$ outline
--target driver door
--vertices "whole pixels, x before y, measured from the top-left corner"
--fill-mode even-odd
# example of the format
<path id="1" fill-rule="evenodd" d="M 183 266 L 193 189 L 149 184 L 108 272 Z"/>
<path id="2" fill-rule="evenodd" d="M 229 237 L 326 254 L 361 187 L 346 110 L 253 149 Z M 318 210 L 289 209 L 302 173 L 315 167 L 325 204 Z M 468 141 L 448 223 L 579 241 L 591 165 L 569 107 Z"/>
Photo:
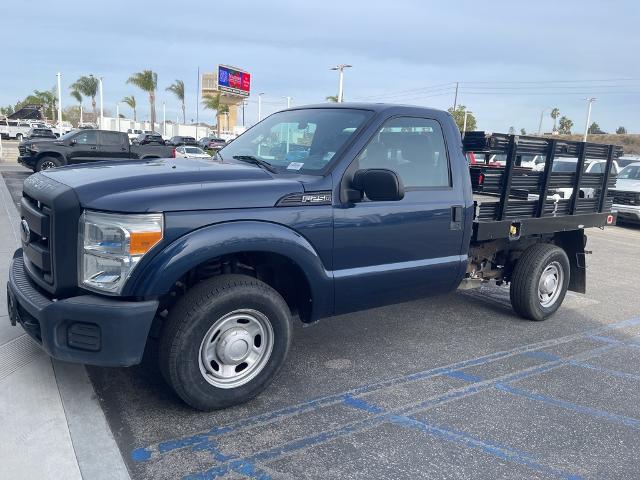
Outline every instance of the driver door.
<path id="1" fill-rule="evenodd" d="M 342 182 L 351 182 L 351 177 L 357 169 L 382 168 L 395 171 L 403 182 L 405 189 L 404 198 L 396 201 L 372 201 L 367 198 L 349 205 L 337 205 L 334 209 L 334 273 L 336 314 L 418 298 L 450 290 L 466 263 L 466 255 L 462 255 L 463 227 L 462 190 L 452 183 L 449 161 L 442 131 L 438 122 L 427 118 L 398 117 L 388 120 L 354 161 L 343 178 Z"/>
<path id="2" fill-rule="evenodd" d="M 98 133 L 96 130 L 87 130 L 80 133 L 73 138 L 74 143 L 70 146 L 70 151 L 67 156 L 67 160 L 69 164 L 100 160 L 99 156 Z"/>

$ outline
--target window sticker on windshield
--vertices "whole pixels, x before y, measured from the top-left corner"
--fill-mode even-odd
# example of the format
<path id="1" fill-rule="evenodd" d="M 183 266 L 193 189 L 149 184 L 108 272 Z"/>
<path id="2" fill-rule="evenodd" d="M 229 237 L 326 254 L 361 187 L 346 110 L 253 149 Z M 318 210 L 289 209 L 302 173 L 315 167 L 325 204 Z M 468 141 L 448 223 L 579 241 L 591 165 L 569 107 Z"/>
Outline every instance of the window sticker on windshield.
<path id="1" fill-rule="evenodd" d="M 300 170 L 304 165 L 304 163 L 300 162 L 292 162 L 286 167 L 288 171 L 289 170 Z"/>

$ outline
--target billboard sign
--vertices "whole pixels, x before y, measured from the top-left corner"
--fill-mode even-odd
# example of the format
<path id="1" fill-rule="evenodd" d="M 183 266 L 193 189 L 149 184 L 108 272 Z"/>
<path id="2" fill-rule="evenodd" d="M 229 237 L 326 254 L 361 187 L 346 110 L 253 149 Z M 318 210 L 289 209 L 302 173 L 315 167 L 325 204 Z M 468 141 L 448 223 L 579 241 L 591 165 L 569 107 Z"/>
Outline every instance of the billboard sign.
<path id="1" fill-rule="evenodd" d="M 247 97 L 250 93 L 250 74 L 246 72 L 230 67 L 222 65 L 218 65 L 218 88 L 220 91 L 227 92 L 237 95 Z"/>

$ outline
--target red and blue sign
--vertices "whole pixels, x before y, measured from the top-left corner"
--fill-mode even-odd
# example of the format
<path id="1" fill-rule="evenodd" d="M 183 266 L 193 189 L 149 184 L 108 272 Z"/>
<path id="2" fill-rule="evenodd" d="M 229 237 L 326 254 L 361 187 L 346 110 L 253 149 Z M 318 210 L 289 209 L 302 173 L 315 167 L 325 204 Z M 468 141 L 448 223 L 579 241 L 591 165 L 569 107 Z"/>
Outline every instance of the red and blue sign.
<path id="1" fill-rule="evenodd" d="M 240 71 L 223 65 L 219 65 L 218 70 L 218 88 L 220 91 L 224 91 L 242 96 L 249 96 L 250 92 L 250 74 L 246 72 Z"/>

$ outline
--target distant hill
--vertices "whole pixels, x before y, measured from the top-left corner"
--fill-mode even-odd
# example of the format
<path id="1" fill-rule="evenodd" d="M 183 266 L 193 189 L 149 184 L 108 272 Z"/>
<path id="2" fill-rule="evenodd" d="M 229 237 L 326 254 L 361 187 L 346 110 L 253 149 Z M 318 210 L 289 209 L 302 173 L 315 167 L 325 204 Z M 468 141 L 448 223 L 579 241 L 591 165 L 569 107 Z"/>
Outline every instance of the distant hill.
<path id="1" fill-rule="evenodd" d="M 588 134 L 588 142 L 619 145 L 623 148 L 625 154 L 636 155 L 640 155 L 640 134 Z M 574 141 L 581 141 L 583 136 L 581 135 L 559 135 L 554 138 L 561 138 Z"/>

